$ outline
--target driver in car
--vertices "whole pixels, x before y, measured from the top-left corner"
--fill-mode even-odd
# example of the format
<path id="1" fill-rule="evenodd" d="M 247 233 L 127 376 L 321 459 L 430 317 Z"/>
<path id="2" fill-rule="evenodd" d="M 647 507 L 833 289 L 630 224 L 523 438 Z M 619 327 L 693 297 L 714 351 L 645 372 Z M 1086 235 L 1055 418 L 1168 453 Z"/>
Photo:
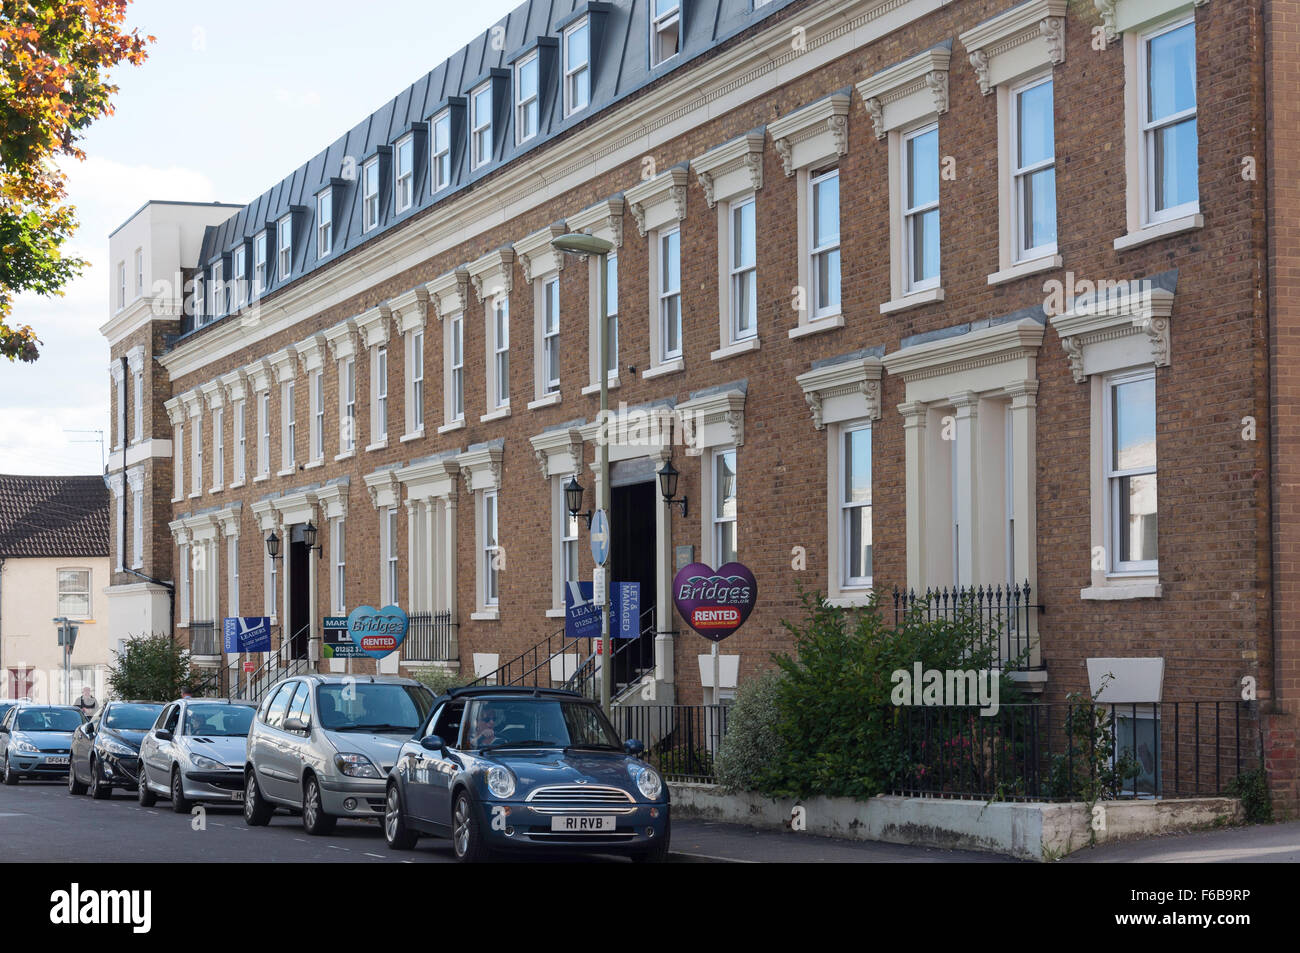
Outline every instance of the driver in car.
<path id="1" fill-rule="evenodd" d="M 497 740 L 495 728 L 498 718 L 498 711 L 485 707 L 480 709 L 476 717 L 475 731 L 471 737 L 471 747 L 488 747 Z"/>

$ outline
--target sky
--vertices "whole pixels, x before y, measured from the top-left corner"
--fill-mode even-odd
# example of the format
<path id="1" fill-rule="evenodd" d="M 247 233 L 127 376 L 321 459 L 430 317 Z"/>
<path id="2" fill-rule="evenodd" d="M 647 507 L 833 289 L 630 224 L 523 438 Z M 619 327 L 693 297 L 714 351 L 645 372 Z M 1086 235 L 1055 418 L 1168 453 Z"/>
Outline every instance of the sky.
<path id="1" fill-rule="evenodd" d="M 522 0 L 374 0 L 362 3 L 333 0 L 227 0 L 221 3 L 191 0 L 133 0 L 127 23 L 156 38 L 143 67 L 119 67 L 109 78 L 119 86 L 114 113 L 91 126 L 81 144 L 89 158 L 63 163 L 81 227 L 64 251 L 90 263 L 61 297 L 20 296 L 15 303 L 14 321 L 32 325 L 43 342 L 40 360 L 30 365 L 0 360 L 0 473 L 43 474 L 101 473 L 104 463 L 97 433 L 109 434 L 109 348 L 98 329 L 109 317 L 108 235 L 150 199 L 244 203 L 263 192 L 518 5 Z"/>

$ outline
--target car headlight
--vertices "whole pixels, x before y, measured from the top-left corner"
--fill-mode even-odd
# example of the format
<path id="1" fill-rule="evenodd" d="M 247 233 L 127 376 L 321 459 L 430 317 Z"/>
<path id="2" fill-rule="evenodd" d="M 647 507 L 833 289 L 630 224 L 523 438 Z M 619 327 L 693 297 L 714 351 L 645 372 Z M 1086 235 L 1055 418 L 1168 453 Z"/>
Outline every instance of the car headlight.
<path id="1" fill-rule="evenodd" d="M 191 754 L 191 761 L 194 767 L 204 770 L 226 770 L 226 765 L 214 760 L 198 754 Z"/>
<path id="2" fill-rule="evenodd" d="M 100 740 L 100 745 L 101 750 L 109 754 L 125 756 L 132 756 L 136 754 L 136 751 L 130 747 L 116 740 L 104 738 Z"/>
<path id="3" fill-rule="evenodd" d="M 340 773 L 348 777 L 377 779 L 381 777 L 380 772 L 369 758 L 362 754 L 356 753 L 340 753 L 335 756 L 335 766 Z"/>
<path id="4" fill-rule="evenodd" d="M 25 753 L 39 753 L 40 749 L 36 746 L 26 741 L 17 741 L 13 746 L 17 751 Z"/>
<path id="5" fill-rule="evenodd" d="M 662 794 L 663 788 L 660 776 L 652 769 L 643 765 L 629 765 L 629 770 L 641 794 L 649 800 L 658 800 Z"/>
<path id="6" fill-rule="evenodd" d="M 513 774 L 507 769 L 498 765 L 494 765 L 487 771 L 487 785 L 489 790 L 495 797 L 504 799 L 513 795 L 515 791 L 515 780 Z"/>

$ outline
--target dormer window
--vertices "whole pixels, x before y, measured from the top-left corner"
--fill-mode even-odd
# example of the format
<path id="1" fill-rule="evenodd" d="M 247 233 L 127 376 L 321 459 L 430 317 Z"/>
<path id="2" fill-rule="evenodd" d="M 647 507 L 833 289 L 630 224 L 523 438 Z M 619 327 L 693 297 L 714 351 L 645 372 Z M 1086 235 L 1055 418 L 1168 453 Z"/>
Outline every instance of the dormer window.
<path id="1" fill-rule="evenodd" d="M 451 119 L 450 110 L 442 110 L 431 122 L 430 146 L 431 150 L 431 191 L 436 192 L 450 185 L 451 179 Z"/>
<path id="2" fill-rule="evenodd" d="M 566 117 L 587 107 L 590 99 L 590 36 L 589 21 L 584 18 L 565 31 L 563 48 L 564 92 L 564 109 Z"/>
<path id="3" fill-rule="evenodd" d="M 330 189 L 326 189 L 317 195 L 317 259 L 327 257 L 332 252 L 332 232 L 333 228 L 332 215 L 332 193 Z"/>
<path id="4" fill-rule="evenodd" d="M 414 136 L 408 135 L 397 143 L 395 149 L 395 160 L 396 164 L 394 180 L 395 186 L 395 211 L 399 213 L 412 207 L 414 196 Z"/>
<path id="5" fill-rule="evenodd" d="M 286 216 L 277 222 L 278 278 L 284 280 L 290 276 L 292 264 L 292 221 L 290 216 Z"/>
<path id="6" fill-rule="evenodd" d="M 490 82 L 486 82 L 471 93 L 471 164 L 475 168 L 485 165 L 491 160 L 493 148 L 492 113 L 492 87 Z"/>
<path id="7" fill-rule="evenodd" d="M 246 252 L 245 245 L 241 243 L 232 250 L 232 310 L 237 310 L 243 307 L 246 302 L 246 265 L 245 258 Z"/>
<path id="8" fill-rule="evenodd" d="M 659 66 L 679 53 L 681 40 L 681 15 L 680 0 L 652 0 L 652 12 L 650 26 L 650 62 L 652 68 Z"/>
<path id="9" fill-rule="evenodd" d="M 258 234 L 254 241 L 254 293 L 260 295 L 265 291 L 267 284 L 267 237 L 264 231 Z"/>
<path id="10" fill-rule="evenodd" d="M 535 51 L 523 58 L 516 64 L 515 96 L 516 100 L 515 115 L 517 143 L 522 143 L 536 136 L 538 132 L 539 112 L 539 54 Z"/>
<path id="11" fill-rule="evenodd" d="M 379 162 L 377 157 L 368 161 L 363 167 L 363 231 L 369 231 L 377 227 L 379 218 Z"/>

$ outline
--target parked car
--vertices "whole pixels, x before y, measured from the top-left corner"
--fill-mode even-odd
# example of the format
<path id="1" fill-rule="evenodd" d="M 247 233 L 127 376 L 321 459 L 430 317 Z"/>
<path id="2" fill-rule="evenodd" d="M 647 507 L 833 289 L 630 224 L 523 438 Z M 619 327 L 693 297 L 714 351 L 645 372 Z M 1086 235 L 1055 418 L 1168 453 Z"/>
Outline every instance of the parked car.
<path id="1" fill-rule="evenodd" d="M 478 862 L 497 849 L 583 850 L 624 854 L 641 861 L 662 861 L 668 850 L 670 834 L 669 792 L 656 771 L 640 759 L 644 746 L 632 739 L 623 744 L 596 702 L 572 692 L 558 690 L 481 687 L 457 689 L 439 699 L 417 736 L 403 745 L 387 782 L 384 829 L 390 849 L 411 849 L 422 834 L 450 837 L 457 859 Z"/>
<path id="2" fill-rule="evenodd" d="M 386 676 L 355 676 L 308 674 L 284 680 L 267 693 L 248 735 L 244 798 L 244 817 L 250 826 L 266 825 L 278 806 L 301 812 L 304 829 L 314 835 L 331 831 L 339 817 L 380 820 L 384 812 L 386 778 L 404 742 L 424 723 L 435 699 L 432 692 L 415 680 Z"/>
<path id="3" fill-rule="evenodd" d="M 152 728 L 144 735 L 140 747 L 140 771 L 137 794 L 140 806 L 151 807 L 159 796 L 170 798 L 173 812 L 188 813 L 194 802 L 239 802 L 243 796 L 242 777 L 247 734 L 255 711 L 251 705 L 225 699 L 187 698 L 171 702 L 162 710 Z"/>
<path id="4" fill-rule="evenodd" d="M 42 705 L 20 702 L 11 707 L 0 722 L 0 756 L 3 760 L 3 780 L 6 785 L 16 785 L 22 777 L 52 779 L 62 779 L 68 771 L 70 746 L 73 733 L 85 720 L 81 712 L 72 706 Z"/>
<path id="5" fill-rule="evenodd" d="M 4 717 L 11 708 L 20 703 L 25 702 L 31 702 L 30 698 L 24 698 L 20 699 L 0 699 L 0 722 L 3 722 Z"/>
<path id="6" fill-rule="evenodd" d="M 164 705 L 156 702 L 108 701 L 95 716 L 77 729 L 72 737 L 68 782 L 69 793 L 73 795 L 89 794 L 96 799 L 107 799 L 115 786 L 136 790 L 139 771 L 139 748 L 145 734 L 154 724 Z"/>

